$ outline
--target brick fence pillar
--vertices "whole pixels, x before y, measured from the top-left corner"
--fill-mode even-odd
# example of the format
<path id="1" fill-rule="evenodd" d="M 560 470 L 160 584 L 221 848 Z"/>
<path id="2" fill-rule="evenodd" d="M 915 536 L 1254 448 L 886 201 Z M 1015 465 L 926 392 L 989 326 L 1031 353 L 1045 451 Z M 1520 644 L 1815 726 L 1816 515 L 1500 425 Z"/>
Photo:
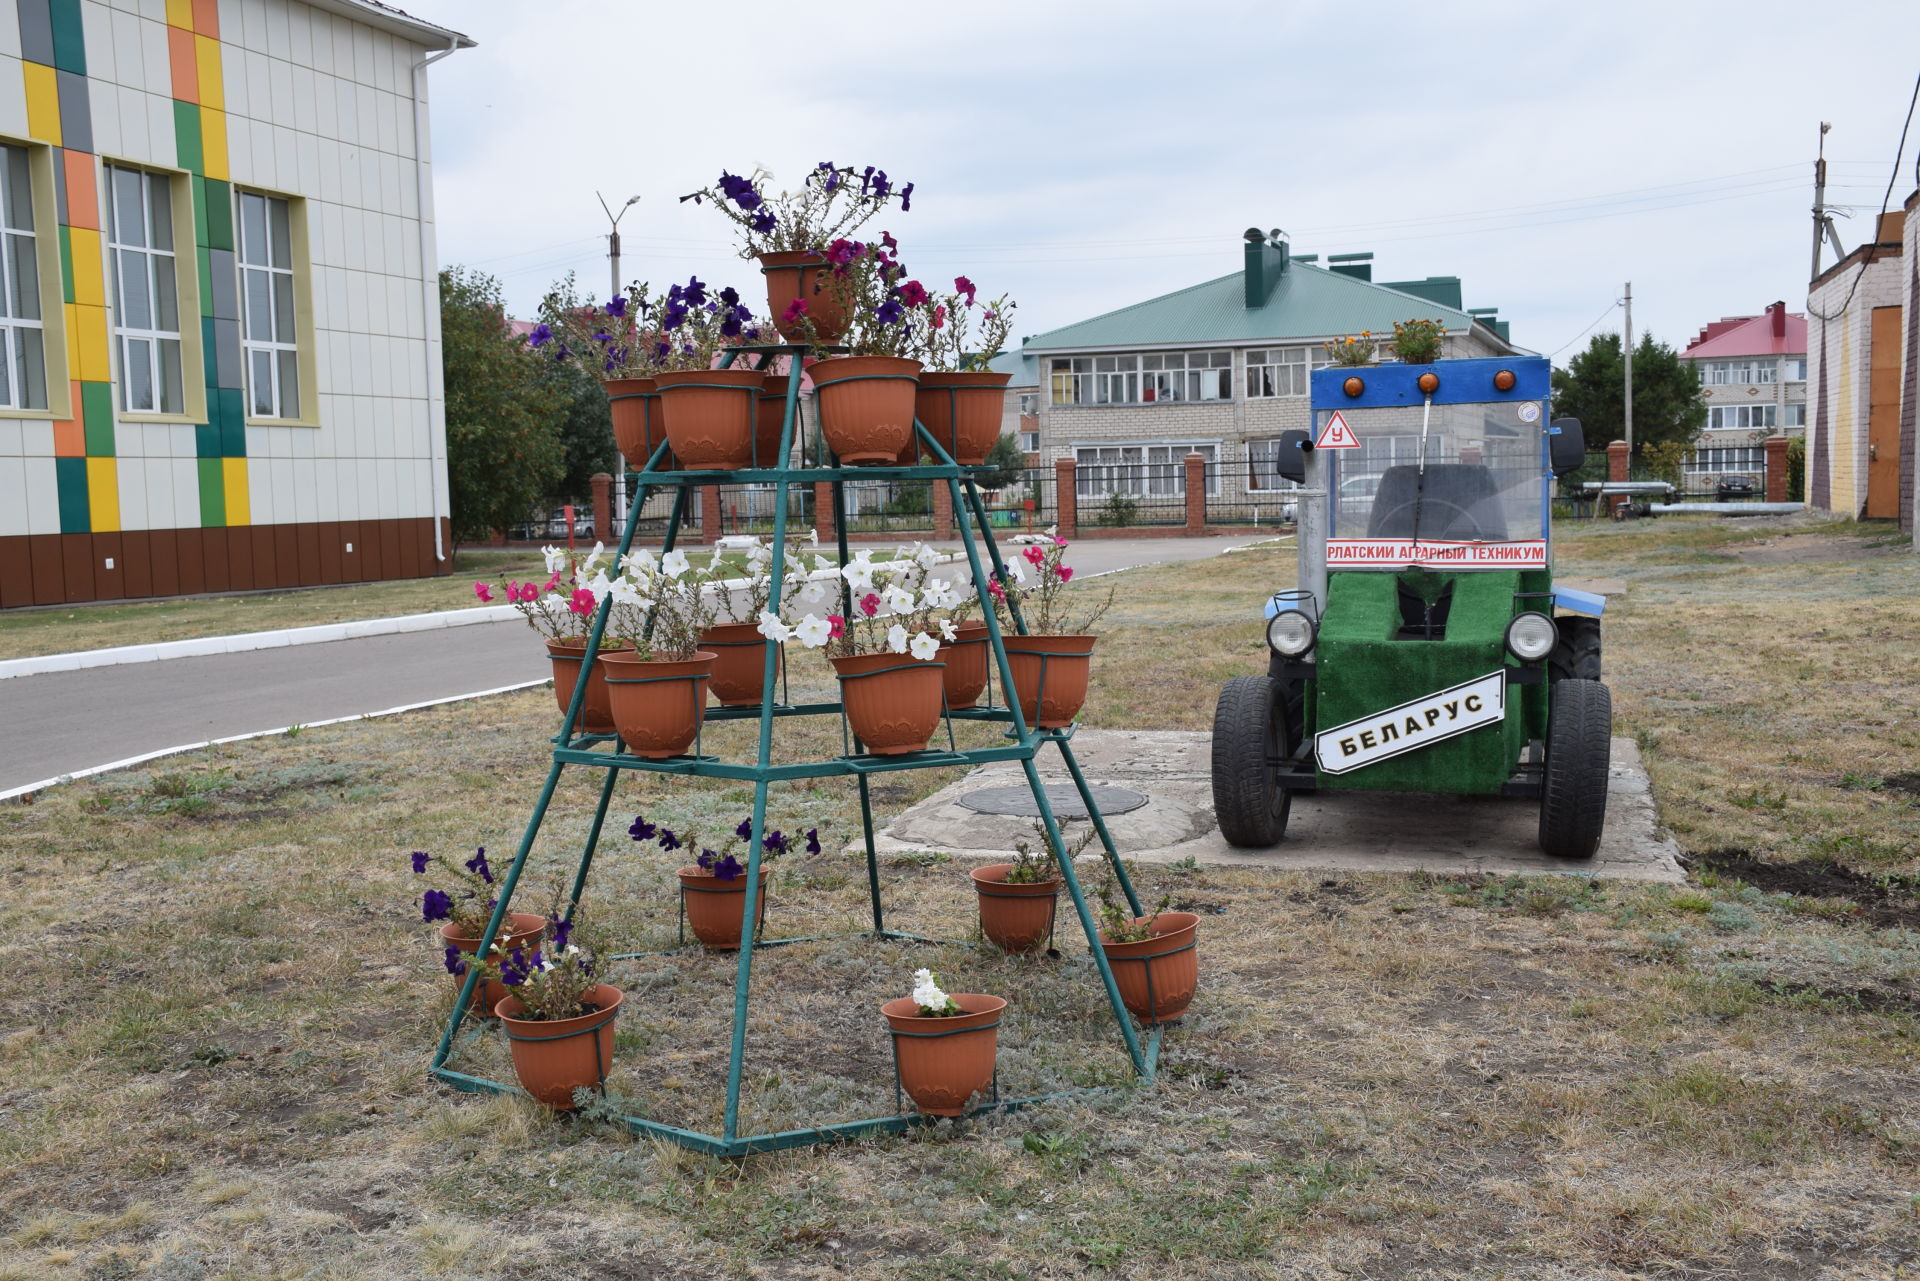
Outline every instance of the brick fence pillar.
<path id="1" fill-rule="evenodd" d="M 947 540 L 954 537 L 954 515 L 952 494 L 944 480 L 935 480 L 931 484 L 933 523 L 933 537 L 937 540 Z"/>
<path id="2" fill-rule="evenodd" d="M 1056 514 L 1055 521 L 1057 537 L 1069 540 L 1077 539 L 1077 509 L 1076 464 L 1073 457 L 1058 457 L 1055 462 L 1056 480 Z"/>
<path id="3" fill-rule="evenodd" d="M 704 542 L 710 546 L 716 544 L 724 534 L 719 487 L 715 485 L 705 485 L 700 487 L 701 528 Z"/>
<path id="4" fill-rule="evenodd" d="M 1763 444 L 1765 455 L 1765 500 L 1770 503 L 1782 503 L 1788 501 L 1788 462 L 1789 442 L 1785 436 L 1773 436 L 1766 439 Z"/>
<path id="5" fill-rule="evenodd" d="M 1616 440 L 1607 445 L 1608 463 L 1608 481 L 1613 482 L 1627 482 L 1629 475 L 1630 448 L 1624 440 Z M 1610 496 L 1604 507 L 1609 515 L 1628 502 L 1629 498 L 1624 495 Z"/>
<path id="6" fill-rule="evenodd" d="M 1185 470 L 1185 531 L 1188 536 L 1203 536 L 1206 531 L 1205 478 L 1206 458 L 1198 453 L 1190 453 L 1183 458 Z"/>
<path id="7" fill-rule="evenodd" d="M 612 478 L 608 473 L 595 473 L 590 478 L 593 509 L 593 528 L 596 539 L 604 543 L 612 540 L 610 491 Z"/>
<path id="8" fill-rule="evenodd" d="M 821 548 L 827 548 L 836 544 L 837 536 L 834 520 L 833 505 L 833 487 L 830 482 L 818 481 L 813 484 L 814 500 L 814 526 Z"/>

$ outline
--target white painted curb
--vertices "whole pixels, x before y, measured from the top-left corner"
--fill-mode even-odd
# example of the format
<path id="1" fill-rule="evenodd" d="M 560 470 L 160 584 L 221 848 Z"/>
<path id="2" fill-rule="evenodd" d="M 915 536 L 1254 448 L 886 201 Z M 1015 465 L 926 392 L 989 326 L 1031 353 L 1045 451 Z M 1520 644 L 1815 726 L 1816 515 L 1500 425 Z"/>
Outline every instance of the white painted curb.
<path id="1" fill-rule="evenodd" d="M 0 802 L 12 801 L 57 785 L 120 769 L 127 768 L 165 757 L 232 743 L 286 734 L 296 728 L 305 729 L 377 718 L 478 698 L 545 686 L 551 683 L 550 678 L 439 698 L 407 705 L 307 723 L 297 726 L 284 726 L 160 749 L 124 759 L 86 768 L 0 792 Z"/>

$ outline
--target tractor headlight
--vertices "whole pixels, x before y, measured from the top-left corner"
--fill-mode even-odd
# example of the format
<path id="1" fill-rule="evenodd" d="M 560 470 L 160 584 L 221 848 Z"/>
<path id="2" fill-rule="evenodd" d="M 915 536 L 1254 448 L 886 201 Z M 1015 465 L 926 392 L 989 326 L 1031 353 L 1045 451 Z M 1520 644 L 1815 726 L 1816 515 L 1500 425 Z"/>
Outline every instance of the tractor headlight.
<path id="1" fill-rule="evenodd" d="M 1546 656 L 1557 645 L 1558 633 L 1553 620 L 1543 613 L 1528 612 L 1517 616 L 1510 622 L 1505 635 L 1505 643 L 1510 652 L 1524 661 L 1536 661 Z"/>
<path id="2" fill-rule="evenodd" d="M 1273 650 L 1284 657 L 1297 658 L 1312 648 L 1317 630 L 1312 620 L 1306 615 L 1296 610 L 1282 610 L 1270 620 L 1267 627 L 1267 640 Z"/>

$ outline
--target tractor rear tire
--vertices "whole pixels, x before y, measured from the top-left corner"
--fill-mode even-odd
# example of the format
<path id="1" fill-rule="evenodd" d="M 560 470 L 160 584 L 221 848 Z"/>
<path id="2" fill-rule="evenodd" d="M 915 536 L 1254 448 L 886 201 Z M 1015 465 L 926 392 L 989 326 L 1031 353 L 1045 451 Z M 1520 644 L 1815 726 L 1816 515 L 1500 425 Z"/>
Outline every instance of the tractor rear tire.
<path id="1" fill-rule="evenodd" d="M 1611 724 L 1610 691 L 1598 681 L 1570 677 L 1552 685 L 1538 843 L 1549 857 L 1582 860 L 1594 857 L 1604 828 L 1609 777 Z"/>
<path id="2" fill-rule="evenodd" d="M 1558 641 L 1548 657 L 1549 679 L 1555 683 L 1567 679 L 1577 679 L 1597 682 L 1602 680 L 1601 619 L 1568 615 L 1554 619 L 1558 632 Z"/>
<path id="3" fill-rule="evenodd" d="M 1238 848 L 1266 848 L 1283 838 L 1290 813 L 1291 793 L 1277 782 L 1277 763 L 1291 747 L 1287 710 L 1279 696 L 1279 683 L 1269 676 L 1240 676 L 1227 681 L 1217 703 L 1212 735 L 1212 787 L 1216 815 L 1223 838 Z"/>

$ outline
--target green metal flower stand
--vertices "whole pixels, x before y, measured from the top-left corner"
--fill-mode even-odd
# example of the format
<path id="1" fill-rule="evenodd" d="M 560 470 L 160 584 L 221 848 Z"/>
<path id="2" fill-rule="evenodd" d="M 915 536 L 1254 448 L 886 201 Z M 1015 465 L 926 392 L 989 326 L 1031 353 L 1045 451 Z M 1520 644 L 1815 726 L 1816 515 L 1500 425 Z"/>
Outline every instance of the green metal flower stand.
<path id="1" fill-rule="evenodd" d="M 723 1127 L 719 1134 L 698 1132 L 637 1115 L 622 1118 L 630 1130 L 710 1154 L 731 1157 L 904 1130 L 933 1119 L 912 1112 L 761 1134 L 741 1134 L 739 1111 L 755 948 L 807 940 L 755 938 L 769 784 L 791 780 L 853 776 L 859 793 L 873 925 L 861 934 L 882 940 L 930 941 L 885 926 L 869 787 L 871 774 L 1008 761 L 1020 761 L 1048 837 L 1062 851 L 1066 845 L 1034 761 L 1045 744 L 1057 750 L 1081 796 L 1115 879 L 1136 916 L 1140 903 L 1071 746 L 1074 726 L 1050 731 L 1027 725 L 1015 696 L 1005 705 L 948 710 L 947 719 L 1007 723 L 1004 745 L 975 748 L 948 747 L 890 756 L 864 754 L 856 738 L 848 753 L 831 759 L 773 765 L 773 726 L 780 717 L 842 715 L 842 702 L 776 703 L 780 653 L 768 646 L 759 706 L 708 709 L 709 720 L 758 719 L 757 755 L 751 763 L 732 763 L 701 752 L 658 761 L 627 754 L 617 735 L 578 733 L 587 680 L 579 679 L 552 750 L 550 766 L 476 954 L 486 955 L 501 928 L 563 771 L 572 766 L 606 771 L 571 887 L 568 913 L 579 904 L 618 779 L 627 770 L 744 781 L 754 785 L 741 945 L 738 951 Z M 789 466 L 797 433 L 800 378 L 789 378 L 778 454 L 735 472 L 658 471 L 669 452 L 663 443 L 637 474 L 641 485 L 618 555 L 630 552 L 641 506 L 653 488 L 670 488 L 675 496 L 662 550 L 672 550 L 686 517 L 689 491 L 704 484 L 772 484 L 776 497 L 772 553 L 773 609 L 777 611 L 788 556 L 789 488 L 825 480 L 832 485 L 840 561 L 848 557 L 843 483 L 848 479 L 927 480 L 947 485 L 1003 692 L 1014 688 L 1002 633 L 987 593 L 988 570 L 1004 567 L 971 467 L 960 466 L 924 425 L 916 423 L 917 438 L 937 461 L 929 466 L 844 468 L 826 458 Z M 1125 1007 L 1072 858 L 1059 864 L 1137 1080 L 1151 1085 L 1156 1072 L 1162 1029 L 1138 1032 Z M 510 1092 L 517 1087 L 449 1067 L 458 1047 L 480 970 L 470 967 L 429 1068 L 432 1076 L 466 1092 Z M 724 361 L 750 356 L 761 369 L 783 355 L 797 364 L 809 347 L 776 343 L 736 348 Z M 1094 1091 L 1077 1089 L 1019 1098 L 1000 1097 L 996 1096 L 969 1115 L 1018 1109 L 1047 1099 Z M 590 632 L 584 663 L 591 665 L 599 651 L 611 603 L 604 601 Z M 1025 622 L 1014 610 L 1015 627 L 1024 634 Z"/>

